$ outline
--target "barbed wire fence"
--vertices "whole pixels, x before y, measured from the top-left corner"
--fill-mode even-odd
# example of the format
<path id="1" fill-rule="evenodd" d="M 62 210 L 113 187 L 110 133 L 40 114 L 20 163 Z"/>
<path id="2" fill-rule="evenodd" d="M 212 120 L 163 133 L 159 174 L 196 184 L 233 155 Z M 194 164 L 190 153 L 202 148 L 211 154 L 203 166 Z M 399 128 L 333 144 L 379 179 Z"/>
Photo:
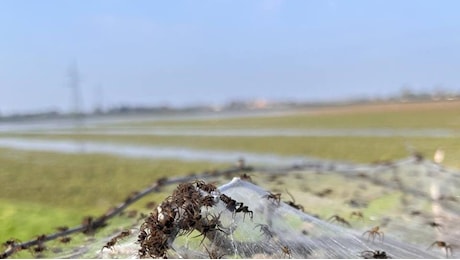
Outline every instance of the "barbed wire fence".
<path id="1" fill-rule="evenodd" d="M 398 169 L 406 165 L 418 165 L 425 170 L 426 175 L 440 175 L 449 176 L 448 182 L 453 185 L 460 183 L 460 173 L 450 170 L 445 169 L 442 165 L 429 161 L 418 155 L 415 155 L 408 158 L 397 161 L 390 161 L 373 164 L 350 164 L 338 162 L 310 162 L 283 167 L 261 167 L 247 166 L 244 162 L 244 160 L 240 160 L 237 166 L 232 166 L 226 169 L 211 171 L 206 171 L 196 174 L 192 174 L 182 177 L 161 178 L 147 187 L 140 191 L 131 193 L 125 200 L 98 217 L 87 217 L 83 219 L 82 224 L 75 227 L 62 229 L 58 232 L 48 234 L 44 234 L 23 243 L 13 239 L 4 242 L 3 245 L 7 248 L 4 252 L 0 254 L 0 258 L 7 258 L 22 250 L 31 250 L 37 253 L 44 249 L 44 243 L 78 233 L 89 234 L 93 234 L 107 225 L 107 221 L 123 212 L 130 206 L 142 198 L 152 193 L 160 192 L 162 188 L 172 185 L 203 179 L 204 180 L 210 180 L 224 176 L 247 176 L 246 174 L 252 172 L 263 172 L 267 175 L 285 175 L 297 171 L 332 172 L 341 174 L 351 179 L 358 179 L 368 181 L 376 185 L 395 190 L 417 197 L 422 197 L 428 200 L 436 202 L 437 215 L 439 215 L 439 208 L 442 208 L 441 201 L 457 202 L 458 195 L 453 194 L 441 196 L 438 193 L 434 194 L 427 189 L 422 189 L 413 185 L 409 185 L 402 180 L 404 177 L 400 174 Z M 451 241 L 459 242 L 458 235 L 451 236 Z M 439 189 L 438 184 L 431 184 L 431 190 Z M 387 175 L 383 176 L 382 172 L 392 172 L 392 175 Z M 442 237 L 438 237 L 436 241 L 441 242 Z M 457 208 L 454 205 L 455 213 Z"/>
<path id="2" fill-rule="evenodd" d="M 231 167 L 227 169 L 212 171 L 205 171 L 201 173 L 188 175 L 183 177 L 161 178 L 145 189 L 139 192 L 135 192 L 129 196 L 122 202 L 117 207 L 111 208 L 105 213 L 100 216 L 95 218 L 91 217 L 86 217 L 81 225 L 58 232 L 46 235 L 47 234 L 41 235 L 32 240 L 24 242 L 18 242 L 14 240 L 8 240 L 3 243 L 7 248 L 0 256 L 0 258 L 4 259 L 21 250 L 26 250 L 34 246 L 38 246 L 46 242 L 77 233 L 91 234 L 104 227 L 108 220 L 118 215 L 135 202 L 148 195 L 155 192 L 159 192 L 161 188 L 170 185 L 191 181 L 197 179 L 208 179 L 228 175 L 252 171 L 253 167 L 240 166 L 242 167 Z"/>

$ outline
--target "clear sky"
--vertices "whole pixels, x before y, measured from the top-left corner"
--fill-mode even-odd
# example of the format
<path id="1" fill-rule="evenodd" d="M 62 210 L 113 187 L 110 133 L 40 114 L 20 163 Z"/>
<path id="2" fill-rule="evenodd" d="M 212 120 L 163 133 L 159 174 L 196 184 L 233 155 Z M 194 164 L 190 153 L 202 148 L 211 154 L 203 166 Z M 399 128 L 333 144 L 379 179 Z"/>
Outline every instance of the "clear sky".
<path id="1" fill-rule="evenodd" d="M 67 73 L 69 65 L 76 60 L 81 77 L 81 89 L 84 107 L 89 108 L 101 102 L 106 106 L 121 104 L 157 105 L 166 104 L 179 106 L 200 103 L 218 104 L 234 99 L 264 98 L 268 99 L 321 100 L 357 97 L 377 97 L 396 93 L 405 85 L 416 91 L 439 89 L 460 91 L 460 1 L 388 0 L 323 0 L 319 1 L 297 0 L 214 0 L 164 1 L 70 0 L 0 0 L 0 112 L 4 114 L 51 109 L 67 111 L 73 106 Z"/>

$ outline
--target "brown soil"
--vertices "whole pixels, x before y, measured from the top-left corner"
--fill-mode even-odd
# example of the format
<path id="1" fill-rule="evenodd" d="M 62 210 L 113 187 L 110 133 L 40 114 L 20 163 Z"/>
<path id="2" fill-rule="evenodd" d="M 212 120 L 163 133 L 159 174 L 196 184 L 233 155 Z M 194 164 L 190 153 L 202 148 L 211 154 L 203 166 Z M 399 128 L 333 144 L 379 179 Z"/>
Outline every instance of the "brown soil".
<path id="1" fill-rule="evenodd" d="M 422 111 L 439 110 L 443 110 L 460 109 L 460 100 L 456 100 L 452 101 L 437 101 L 415 102 L 410 102 L 405 103 L 401 102 L 395 103 L 383 103 L 361 104 L 356 104 L 340 106 L 317 108 L 313 110 L 303 111 L 304 112 L 313 115 L 324 115 L 345 114 L 368 113 L 388 112 L 405 111 Z"/>

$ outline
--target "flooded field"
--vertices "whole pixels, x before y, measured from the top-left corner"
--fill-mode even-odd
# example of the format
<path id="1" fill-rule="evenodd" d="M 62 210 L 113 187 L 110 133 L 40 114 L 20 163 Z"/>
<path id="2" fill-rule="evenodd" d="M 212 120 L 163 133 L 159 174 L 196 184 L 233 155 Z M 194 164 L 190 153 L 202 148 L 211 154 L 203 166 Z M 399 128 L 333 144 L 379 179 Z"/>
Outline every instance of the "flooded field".
<path id="1" fill-rule="evenodd" d="M 332 117 L 314 122 L 312 115 L 287 113 L 285 115 L 227 116 L 201 115 L 192 117 L 156 118 L 114 118 L 103 120 L 86 121 L 84 127 L 76 129 L 73 121 L 4 124 L 0 127 L 1 181 L 10 185 L 0 192 L 1 208 L 0 219 L 7 224 L 2 230 L 4 239 L 15 237 L 22 241 L 32 241 L 38 234 L 51 233 L 57 223 L 78 226 L 84 216 L 99 216 L 107 210 L 132 192 L 176 176 L 190 176 L 191 181 L 201 178 L 221 186 L 219 191 L 240 201 L 254 214 L 254 219 L 238 214 L 225 215 L 225 204 L 216 212 L 201 211 L 206 219 L 222 213 L 223 229 L 235 230 L 226 246 L 215 249 L 226 257 L 259 258 L 263 256 L 282 258 L 351 258 L 364 257 L 378 249 L 395 258 L 433 258 L 457 255 L 449 249 L 459 244 L 459 236 L 454 227 L 459 224 L 460 174 L 455 170 L 460 146 L 456 124 L 425 125 L 385 116 L 391 122 L 401 121 L 393 127 L 375 123 L 372 115 L 360 117 L 362 121 L 346 122 L 349 118 Z M 136 242 L 142 218 L 129 218 L 122 214 L 113 216 L 107 227 L 96 233 L 93 240 L 82 234 L 75 235 L 72 243 L 62 246 L 57 241 L 46 243 L 48 250 L 40 254 L 21 252 L 16 257 L 68 257 L 103 258 L 136 257 L 140 246 Z M 167 253 L 171 257 L 206 257 L 208 252 L 198 245 L 203 236 L 196 229 L 190 236 L 179 236 Z M 142 199 L 143 204 L 153 200 L 158 206 L 181 181 L 172 183 Z M 102 247 L 123 229 L 131 229 L 130 236 L 107 248 Z M 280 207 L 271 208 L 262 194 L 279 194 Z M 227 167 L 242 167 L 244 161 L 246 166 L 231 174 L 218 175 L 218 170 Z M 263 217 L 265 210 L 277 211 L 281 220 L 269 220 Z M 231 179 L 248 173 L 253 183 L 239 182 L 230 183 Z M 134 204 L 137 214 L 148 214 L 155 208 Z M 262 231 L 268 226 L 273 235 L 271 239 L 253 232 Z M 432 163 L 433 155 L 441 150 L 443 157 L 439 163 Z M 211 239 L 205 238 L 203 244 L 210 249 L 214 245 Z M 248 250 L 248 245 L 266 245 L 256 250 Z M 23 222 L 27 222 L 28 231 L 17 227 Z M 46 214 L 60 221 L 46 221 Z M 452 114 L 448 122 L 456 122 L 457 116 Z M 203 171 L 204 175 L 196 175 L 196 171 Z M 301 205 L 305 212 L 298 211 Z"/>
<path id="2" fill-rule="evenodd" d="M 75 130 L 77 127 L 81 129 L 102 127 L 117 128 L 118 126 L 142 124 L 144 122 L 156 123 L 157 122 L 177 122 L 193 120 L 194 121 L 203 121 L 217 119 L 245 118 L 246 117 L 262 117 L 280 115 L 285 114 L 282 112 L 271 111 L 267 112 L 253 111 L 255 112 L 243 113 L 231 112 L 213 113 L 209 112 L 205 113 L 183 114 L 167 115 L 116 115 L 96 116 L 80 118 L 44 119 L 25 120 L 14 122 L 0 122 L 0 133 L 47 132 L 62 129 L 66 129 Z"/>
<path id="3" fill-rule="evenodd" d="M 299 164 L 308 161 L 319 160 L 314 158 L 281 156 L 273 154 L 260 154 L 237 151 L 230 152 L 214 150 L 207 150 L 193 149 L 181 147 L 168 147 L 141 145 L 127 145 L 112 143 L 67 140 L 57 141 L 42 139 L 0 138 L 0 147 L 5 148 L 38 151 L 42 151 L 64 153 L 97 153 L 121 156 L 135 158 L 162 159 L 169 159 L 189 161 L 199 161 L 222 162 L 231 163 L 235 162 L 240 158 L 245 158 L 256 164 L 283 165 Z"/>

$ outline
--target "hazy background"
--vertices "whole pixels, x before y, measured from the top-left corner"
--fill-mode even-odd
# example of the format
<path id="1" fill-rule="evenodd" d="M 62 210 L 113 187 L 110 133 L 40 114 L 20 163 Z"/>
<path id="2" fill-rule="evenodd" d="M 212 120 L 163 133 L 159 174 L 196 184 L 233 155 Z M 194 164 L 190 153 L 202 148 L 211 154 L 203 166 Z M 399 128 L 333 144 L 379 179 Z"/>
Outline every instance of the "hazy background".
<path id="1" fill-rule="evenodd" d="M 460 77 L 457 69 L 460 65 L 460 34 L 459 1 L 336 1 L 332 0 L 310 1 L 283 0 L 237 1 L 216 0 L 210 1 L 112 1 L 96 0 L 70 1 L 15 1 L 0 1 L 0 114 L 56 109 L 64 112 L 72 110 L 72 94 L 69 86 L 68 69 L 71 64 L 76 64 L 80 79 L 79 85 L 84 109 L 88 111 L 96 106 L 108 107 L 121 104 L 136 105 L 164 105 L 181 106 L 199 104 L 217 104 L 235 99 L 265 98 L 271 100 L 333 100 L 354 97 L 383 97 L 399 91 L 404 88 L 416 91 L 459 90 Z"/>

